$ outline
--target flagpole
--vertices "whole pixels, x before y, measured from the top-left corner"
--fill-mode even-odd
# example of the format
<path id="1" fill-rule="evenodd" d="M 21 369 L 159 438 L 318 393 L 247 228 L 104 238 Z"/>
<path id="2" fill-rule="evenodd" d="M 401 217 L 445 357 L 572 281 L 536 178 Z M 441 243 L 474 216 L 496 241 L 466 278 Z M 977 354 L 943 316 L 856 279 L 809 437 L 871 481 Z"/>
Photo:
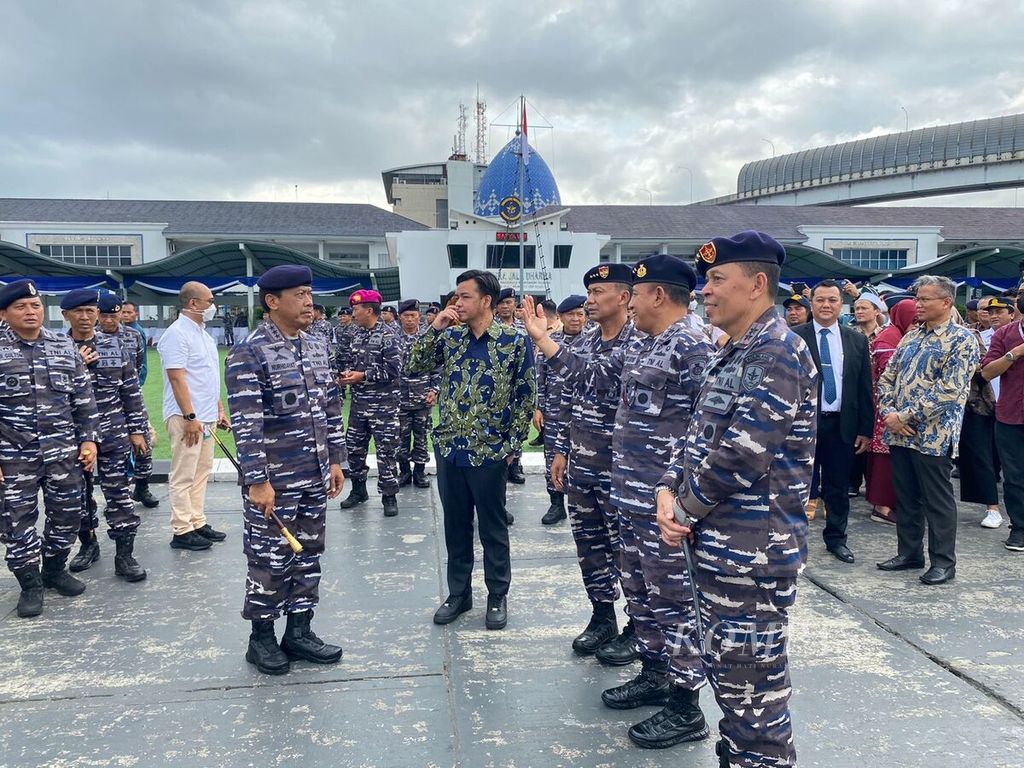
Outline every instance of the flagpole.
<path id="1" fill-rule="evenodd" d="M 524 155 L 527 138 L 524 130 L 523 117 L 525 113 L 525 97 L 521 95 L 521 110 L 519 166 L 519 195 L 521 207 L 520 211 L 519 262 L 519 296 L 522 297 L 524 293 L 524 241 L 526 206 L 524 185 L 525 171 Z"/>

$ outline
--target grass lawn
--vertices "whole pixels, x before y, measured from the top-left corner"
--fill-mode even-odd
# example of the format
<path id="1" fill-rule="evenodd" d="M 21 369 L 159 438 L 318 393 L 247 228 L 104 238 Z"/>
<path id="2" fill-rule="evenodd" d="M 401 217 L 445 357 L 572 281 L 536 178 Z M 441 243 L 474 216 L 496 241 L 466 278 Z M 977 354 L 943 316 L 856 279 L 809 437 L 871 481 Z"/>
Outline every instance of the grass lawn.
<path id="1" fill-rule="evenodd" d="M 153 347 L 147 350 L 148 375 L 146 383 L 143 388 L 143 393 L 150 419 L 157 433 L 157 442 L 153 450 L 154 459 L 170 460 L 170 449 L 165 425 L 162 419 L 163 386 L 160 356 Z M 233 434 L 220 431 L 218 435 L 231 451 L 235 450 Z M 343 409 L 346 426 L 348 421 L 349 400 L 347 397 Z M 222 401 L 227 405 L 227 396 L 222 375 Z M 223 372 L 223 362 L 228 350 L 224 348 L 219 349 Z M 541 447 L 526 446 L 526 451 L 540 451 Z M 215 458 L 221 458 L 222 454 L 219 448 L 215 447 Z M 537 434 L 531 425 L 530 436 L 531 441 Z M 437 409 L 435 405 L 433 421 L 437 420 Z M 374 446 L 371 440 L 370 451 L 374 452 Z"/>

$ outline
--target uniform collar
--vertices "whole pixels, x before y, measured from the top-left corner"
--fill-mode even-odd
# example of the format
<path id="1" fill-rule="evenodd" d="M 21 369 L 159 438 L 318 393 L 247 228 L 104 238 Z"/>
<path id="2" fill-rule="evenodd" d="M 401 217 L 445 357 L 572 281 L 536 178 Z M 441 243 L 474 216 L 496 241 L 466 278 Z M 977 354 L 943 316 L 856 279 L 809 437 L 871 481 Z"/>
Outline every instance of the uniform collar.
<path id="1" fill-rule="evenodd" d="M 764 312 L 750 327 L 742 337 L 730 341 L 729 346 L 736 348 L 745 348 L 755 341 L 765 329 L 770 327 L 774 324 L 780 322 L 781 319 L 773 306 Z"/>

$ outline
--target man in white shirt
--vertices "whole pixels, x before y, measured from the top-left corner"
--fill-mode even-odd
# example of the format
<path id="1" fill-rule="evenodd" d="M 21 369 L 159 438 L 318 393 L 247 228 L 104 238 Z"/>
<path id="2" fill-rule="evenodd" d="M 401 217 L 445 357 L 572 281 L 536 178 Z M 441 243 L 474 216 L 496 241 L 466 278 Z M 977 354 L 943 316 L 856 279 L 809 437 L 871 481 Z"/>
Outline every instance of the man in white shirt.
<path id="1" fill-rule="evenodd" d="M 169 476 L 169 497 L 173 535 L 170 546 L 177 549 L 202 550 L 227 538 L 224 533 L 214 530 L 206 521 L 204 509 L 207 482 L 212 468 L 213 454 L 212 428 L 229 426 L 220 398 L 221 383 L 219 354 L 216 342 L 206 330 L 206 323 L 215 318 L 217 309 L 210 288 L 198 282 L 187 282 L 182 286 L 179 296 L 181 310 L 178 318 L 162 335 L 157 345 L 163 368 L 163 415 L 171 445 L 171 464 Z"/>

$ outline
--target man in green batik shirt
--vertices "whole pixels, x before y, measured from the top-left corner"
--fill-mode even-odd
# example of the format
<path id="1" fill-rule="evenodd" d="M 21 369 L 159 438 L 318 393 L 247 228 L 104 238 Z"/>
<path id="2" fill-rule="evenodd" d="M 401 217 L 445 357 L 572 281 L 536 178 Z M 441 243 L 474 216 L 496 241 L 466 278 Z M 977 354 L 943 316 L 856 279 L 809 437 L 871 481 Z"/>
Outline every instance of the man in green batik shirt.
<path id="1" fill-rule="evenodd" d="M 433 616 L 436 624 L 447 624 L 472 607 L 471 579 L 473 564 L 473 515 L 476 510 L 483 552 L 488 601 L 485 625 L 490 629 L 503 629 L 507 620 L 506 596 L 511 578 L 508 529 L 504 506 L 506 478 L 510 461 L 526 440 L 535 405 L 536 385 L 533 367 L 534 352 L 526 335 L 495 321 L 492 312 L 501 288 L 495 276 L 488 271 L 470 270 L 458 276 L 454 304 L 440 311 L 424 334 L 413 345 L 405 370 L 414 374 L 441 368 L 439 421 L 433 432 L 439 493 L 443 505 L 449 596 Z M 449 327 L 458 320 L 462 325 Z"/>

